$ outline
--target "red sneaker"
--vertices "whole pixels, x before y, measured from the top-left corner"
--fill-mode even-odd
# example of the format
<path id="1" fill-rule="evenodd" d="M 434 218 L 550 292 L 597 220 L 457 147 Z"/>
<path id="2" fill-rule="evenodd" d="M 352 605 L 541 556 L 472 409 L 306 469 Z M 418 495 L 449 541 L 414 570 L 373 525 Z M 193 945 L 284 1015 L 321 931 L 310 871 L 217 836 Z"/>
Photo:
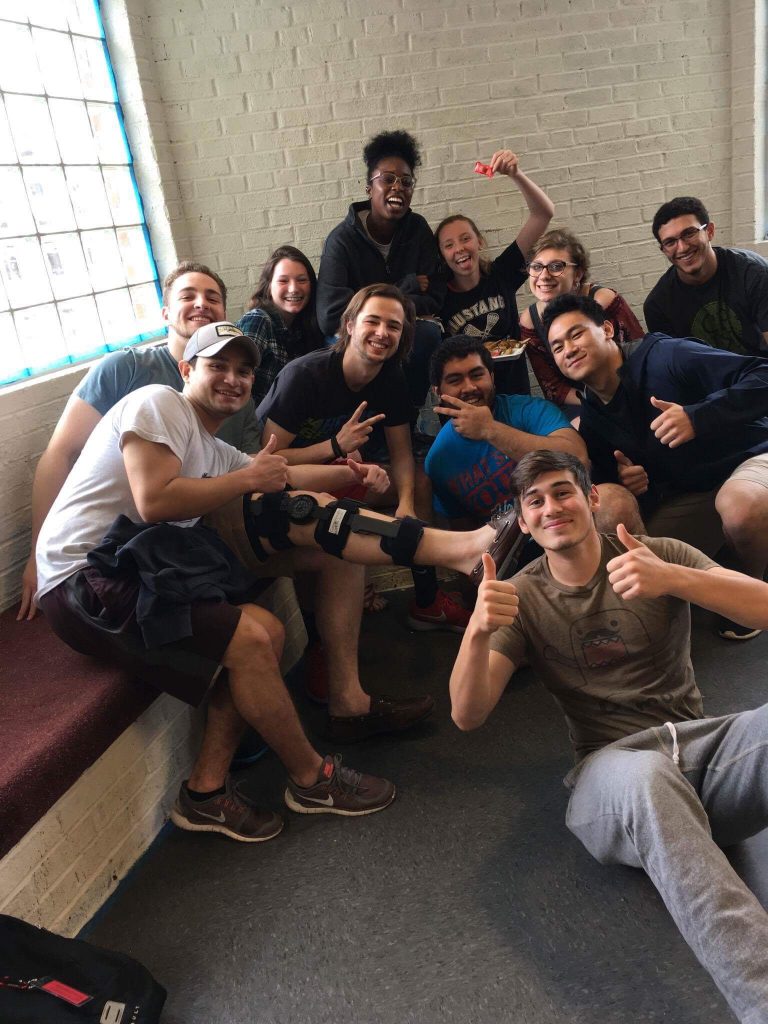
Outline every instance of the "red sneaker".
<path id="1" fill-rule="evenodd" d="M 469 621 L 471 614 L 457 599 L 458 595 L 450 594 L 439 589 L 434 604 L 423 608 L 411 603 L 407 620 L 408 624 L 411 629 L 423 631 L 428 630 L 445 630 L 463 633 Z"/>

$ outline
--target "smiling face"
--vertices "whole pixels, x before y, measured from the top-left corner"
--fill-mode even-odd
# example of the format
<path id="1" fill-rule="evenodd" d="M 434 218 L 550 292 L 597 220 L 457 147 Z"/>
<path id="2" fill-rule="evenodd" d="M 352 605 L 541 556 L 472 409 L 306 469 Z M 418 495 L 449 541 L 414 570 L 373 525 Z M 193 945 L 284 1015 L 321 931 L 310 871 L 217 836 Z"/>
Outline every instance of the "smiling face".
<path id="1" fill-rule="evenodd" d="M 465 286 L 466 290 L 479 284 L 481 271 L 480 254 L 484 246 L 483 241 L 466 220 L 455 220 L 440 229 L 438 243 L 441 255 L 459 286 Z"/>
<path id="2" fill-rule="evenodd" d="M 299 262 L 288 259 L 282 259 L 276 264 L 269 288 L 269 292 L 271 300 L 280 313 L 283 320 L 289 325 L 298 314 L 306 308 L 311 298 L 311 283 L 309 275 L 304 265 Z"/>
<path id="3" fill-rule="evenodd" d="M 173 283 L 168 299 L 168 304 L 162 307 L 163 317 L 169 327 L 169 345 L 173 340 L 186 342 L 196 330 L 206 324 L 226 320 L 226 315 L 223 297 L 219 287 L 213 279 L 202 273 L 192 272 L 180 276 Z"/>
<path id="4" fill-rule="evenodd" d="M 603 375 L 613 367 L 621 364 L 621 353 L 613 341 L 613 326 L 610 320 L 599 326 L 580 310 L 559 315 L 551 324 L 548 335 L 550 350 L 560 371 L 573 382 L 590 384 L 592 380 Z"/>
<path id="5" fill-rule="evenodd" d="M 583 272 L 581 268 L 577 266 L 566 265 L 561 273 L 557 274 L 546 269 L 546 265 L 557 261 L 567 264 L 571 264 L 575 261 L 567 248 L 547 248 L 537 253 L 530 263 L 544 265 L 545 269 L 534 276 L 529 271 L 529 282 L 532 293 L 539 302 L 545 303 L 562 294 L 578 292 L 582 284 Z"/>
<path id="6" fill-rule="evenodd" d="M 396 355 L 402 334 L 405 317 L 402 305 L 396 299 L 380 296 L 373 296 L 367 300 L 354 320 L 344 324 L 350 340 L 344 355 L 358 359 L 367 364 L 381 364 Z"/>
<path id="7" fill-rule="evenodd" d="M 705 282 L 714 274 L 717 266 L 717 259 L 711 244 L 714 233 L 714 224 L 710 223 L 705 227 L 695 214 L 686 214 L 673 219 L 658 227 L 659 242 L 666 257 L 676 269 L 681 279 L 687 283 Z M 691 236 L 683 238 L 683 234 Z"/>
<path id="8" fill-rule="evenodd" d="M 470 404 L 492 408 L 496 395 L 493 378 L 479 355 L 472 353 L 464 357 L 447 360 L 443 368 L 439 389 L 439 394 L 459 399 Z"/>
<path id="9" fill-rule="evenodd" d="M 398 157 L 386 157 L 376 164 L 366 190 L 371 199 L 371 212 L 376 220 L 395 223 L 403 218 L 410 207 L 413 192 L 413 188 L 407 189 L 403 187 L 401 179 L 388 186 L 379 175 L 391 173 L 397 175 L 399 180 L 403 176 L 413 177 L 413 171 L 403 159 Z"/>
<path id="10" fill-rule="evenodd" d="M 581 489 L 570 471 L 557 470 L 550 472 L 542 473 L 520 497 L 521 512 L 519 522 L 522 531 L 530 536 L 546 551 L 563 551 L 578 546 L 595 530 L 593 514 L 600 503 L 596 488 L 592 487 L 588 496 Z"/>
<path id="11" fill-rule="evenodd" d="M 190 401 L 208 428 L 213 428 L 240 410 L 250 399 L 254 373 L 254 364 L 252 352 L 234 340 L 218 353 L 211 357 L 197 356 L 193 364 L 185 361 L 180 362 L 180 370 L 184 383 L 184 394 Z"/>

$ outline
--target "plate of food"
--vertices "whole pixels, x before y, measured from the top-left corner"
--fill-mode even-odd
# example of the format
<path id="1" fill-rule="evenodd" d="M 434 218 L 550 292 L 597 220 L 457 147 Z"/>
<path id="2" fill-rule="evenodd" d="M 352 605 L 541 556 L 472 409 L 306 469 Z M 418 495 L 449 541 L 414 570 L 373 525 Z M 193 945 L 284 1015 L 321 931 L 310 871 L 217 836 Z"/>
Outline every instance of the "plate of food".
<path id="1" fill-rule="evenodd" d="M 490 351 L 494 361 L 506 361 L 518 359 L 523 355 L 526 346 L 526 342 L 518 339 L 510 338 L 497 339 L 484 342 L 485 347 Z"/>

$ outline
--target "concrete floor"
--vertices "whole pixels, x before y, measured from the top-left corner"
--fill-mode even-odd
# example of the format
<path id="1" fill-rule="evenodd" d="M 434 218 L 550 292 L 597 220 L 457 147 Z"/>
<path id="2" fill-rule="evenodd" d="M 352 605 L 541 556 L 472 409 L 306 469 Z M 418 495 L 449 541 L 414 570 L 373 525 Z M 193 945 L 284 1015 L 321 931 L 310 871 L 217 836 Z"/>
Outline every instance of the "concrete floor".
<path id="1" fill-rule="evenodd" d="M 348 750 L 349 763 L 395 779 L 399 798 L 386 812 L 358 820 L 290 815 L 284 835 L 263 846 L 240 845 L 220 837 L 171 831 L 154 848 L 91 928 L 88 939 L 139 957 L 170 991 L 162 1024 L 472 1024 L 576 1022 L 580 1024 L 724 1024 L 734 1020 L 711 981 L 678 934 L 653 887 L 640 871 L 596 864 L 563 826 L 567 795 L 561 781 L 571 762 L 564 726 L 552 702 L 527 671 L 516 677 L 492 719 L 477 733 L 462 735 L 449 720 L 446 681 L 459 641 L 451 634 L 410 634 L 403 624 L 405 594 L 396 594 L 389 611 L 366 619 L 361 673 L 372 692 L 433 692 L 438 706 L 432 721 L 397 741 L 381 738 Z M 766 635 L 742 646 L 717 640 L 706 621 L 695 626 L 694 663 L 708 714 L 757 706 L 765 700 Z M 768 833 L 763 833 L 735 853 L 739 867 L 768 906 Z M 271 754 L 245 773 L 252 791 L 271 806 L 280 807 L 284 772 Z M 310 729 L 320 721 L 318 711 L 298 700 Z"/>

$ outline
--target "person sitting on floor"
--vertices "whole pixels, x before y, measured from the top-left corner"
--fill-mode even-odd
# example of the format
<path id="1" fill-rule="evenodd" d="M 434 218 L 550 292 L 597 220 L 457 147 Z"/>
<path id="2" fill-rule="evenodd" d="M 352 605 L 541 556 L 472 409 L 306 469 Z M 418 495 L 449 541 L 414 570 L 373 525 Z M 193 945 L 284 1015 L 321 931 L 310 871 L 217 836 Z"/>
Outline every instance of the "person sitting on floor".
<path id="1" fill-rule="evenodd" d="M 237 322 L 237 326 L 256 341 L 261 353 L 261 361 L 254 380 L 253 399 L 256 406 L 263 399 L 279 370 L 291 360 L 323 346 L 323 337 L 318 325 L 315 309 L 317 281 L 314 269 L 308 258 L 298 248 L 283 244 L 274 251 L 264 265 L 254 292 L 250 300 L 250 308 Z"/>
<path id="2" fill-rule="evenodd" d="M 292 464 L 324 464 L 340 458 L 374 459 L 388 453 L 392 489 L 376 499 L 381 507 L 396 503 L 396 516 L 413 516 L 418 507 L 422 518 L 429 519 L 431 508 L 428 480 L 420 470 L 417 476 L 410 436 L 411 409 L 401 365 L 410 350 L 414 327 L 414 309 L 409 300 L 392 284 L 367 285 L 355 294 L 342 314 L 340 338 L 333 347 L 294 360 L 283 369 L 257 411 L 266 439 L 275 434 L 280 452 Z M 462 630 L 468 619 L 468 611 L 450 595 L 440 590 L 433 569 L 417 569 L 414 573 L 415 596 L 407 618 L 412 628 Z"/>
<path id="3" fill-rule="evenodd" d="M 489 528 L 462 535 L 426 529 L 417 519 L 399 521 L 334 501 L 330 494 L 286 493 L 284 488 L 301 476 L 301 467 L 291 467 L 274 450 L 274 439 L 253 459 L 215 437 L 218 428 L 249 401 L 258 352 L 254 342 L 229 323 L 213 323 L 198 329 L 187 343 L 180 366 L 185 389 L 150 384 L 121 399 L 95 427 L 43 523 L 37 545 L 38 602 L 55 633 L 80 652 L 112 659 L 135 675 L 194 705 L 208 698 L 205 735 L 189 780 L 182 786 L 171 816 L 179 827 L 194 831 L 217 831 L 244 842 L 271 840 L 283 828 L 279 814 L 258 809 L 240 793 L 226 773 L 246 722 L 258 730 L 289 771 L 284 801 L 297 813 L 369 814 L 384 808 L 395 798 L 394 784 L 344 767 L 339 756 L 323 758 L 308 742 L 278 671 L 284 632 L 276 618 L 251 600 L 266 580 L 246 571 L 214 531 L 199 525 L 199 518 L 234 500 L 239 501 L 245 533 L 257 558 L 266 564 L 270 553 L 299 545 L 368 564 L 441 564 L 469 573 L 495 533 Z M 432 710 L 431 698 L 421 698 L 422 717 Z M 499 549 L 505 537 L 502 526 L 493 544 Z"/>
<path id="4" fill-rule="evenodd" d="M 574 382 L 563 376 L 552 357 L 540 316 L 547 303 L 557 296 L 565 294 L 589 295 L 605 309 L 605 318 L 612 323 L 616 340 L 623 342 L 642 338 L 644 331 L 624 298 L 614 289 L 589 281 L 589 255 L 579 239 L 566 229 L 557 228 L 547 231 L 529 251 L 527 269 L 530 287 L 536 301 L 528 306 L 520 316 L 521 336 L 527 343 L 527 353 L 532 368 L 545 397 L 567 411 L 571 417 L 578 415 L 579 401 Z"/>
<path id="5" fill-rule="evenodd" d="M 405 371 L 414 422 L 428 392 L 428 366 L 431 353 L 440 341 L 441 330 L 436 318 L 446 287 L 438 272 L 439 254 L 427 221 L 410 208 L 416 181 L 415 173 L 422 161 L 418 142 L 408 132 L 397 130 L 380 133 L 370 139 L 364 149 L 367 201 L 352 203 L 346 217 L 324 240 L 318 279 L 317 316 L 322 331 L 330 338 L 339 334 L 342 314 L 355 293 L 367 285 L 385 282 L 394 285 L 413 303 L 417 315 L 411 356 Z"/>
<path id="6" fill-rule="evenodd" d="M 659 247 L 671 265 L 652 289 L 644 303 L 644 313 L 649 332 L 662 332 L 674 337 L 694 337 L 709 345 L 742 354 L 765 355 L 768 351 L 768 261 L 754 251 L 712 245 L 716 228 L 701 200 L 694 197 L 678 197 L 660 206 L 653 219 L 652 230 Z"/>
<path id="7" fill-rule="evenodd" d="M 768 559 L 768 361 L 708 347 L 696 341 L 651 334 L 636 342 L 617 343 L 603 307 L 589 297 L 563 294 L 547 306 L 542 317 L 553 357 L 562 373 L 579 384 L 581 401 L 580 432 L 586 443 L 595 480 L 623 483 L 639 500 L 650 534 L 687 540 L 713 557 L 726 541 L 745 573 L 762 580 Z M 726 639 L 751 639 L 759 631 L 723 620 L 719 634 Z"/>
<path id="8" fill-rule="evenodd" d="M 718 566 L 702 553 L 678 540 L 634 536 L 620 524 L 615 536 L 598 534 L 593 518 L 600 499 L 581 461 L 568 453 L 538 451 L 523 456 L 512 477 L 520 528 L 538 542 L 545 554 L 508 581 L 495 580 L 493 560 L 487 558 L 485 576 L 450 679 L 452 717 L 462 731 L 480 728 L 498 703 L 514 670 L 525 657 L 565 714 L 577 763 L 564 782 L 572 790 L 565 823 L 598 862 L 644 868 L 686 941 L 743 1024 L 768 1021 L 768 966 L 763 952 L 768 942 L 768 915 L 720 850 L 768 827 L 768 707 L 706 719 L 690 658 L 690 603 L 762 629 L 768 628 L 768 584 Z M 559 338 L 563 317 L 552 325 Z"/>
<path id="9" fill-rule="evenodd" d="M 518 157 L 508 149 L 494 152 L 488 165 L 490 172 L 507 176 L 523 196 L 529 212 L 515 239 L 497 258 L 491 261 L 484 256 L 485 240 L 474 221 L 462 213 L 452 214 L 441 221 L 435 231 L 435 238 L 448 275 L 448 289 L 439 314 L 448 335 L 467 334 L 486 342 L 520 338 L 516 293 L 526 279 L 525 253 L 546 228 L 554 213 L 554 205 L 545 193 L 520 169 Z M 526 360 L 522 358 L 497 365 L 497 385 L 506 393 L 528 394 L 530 390 Z"/>

